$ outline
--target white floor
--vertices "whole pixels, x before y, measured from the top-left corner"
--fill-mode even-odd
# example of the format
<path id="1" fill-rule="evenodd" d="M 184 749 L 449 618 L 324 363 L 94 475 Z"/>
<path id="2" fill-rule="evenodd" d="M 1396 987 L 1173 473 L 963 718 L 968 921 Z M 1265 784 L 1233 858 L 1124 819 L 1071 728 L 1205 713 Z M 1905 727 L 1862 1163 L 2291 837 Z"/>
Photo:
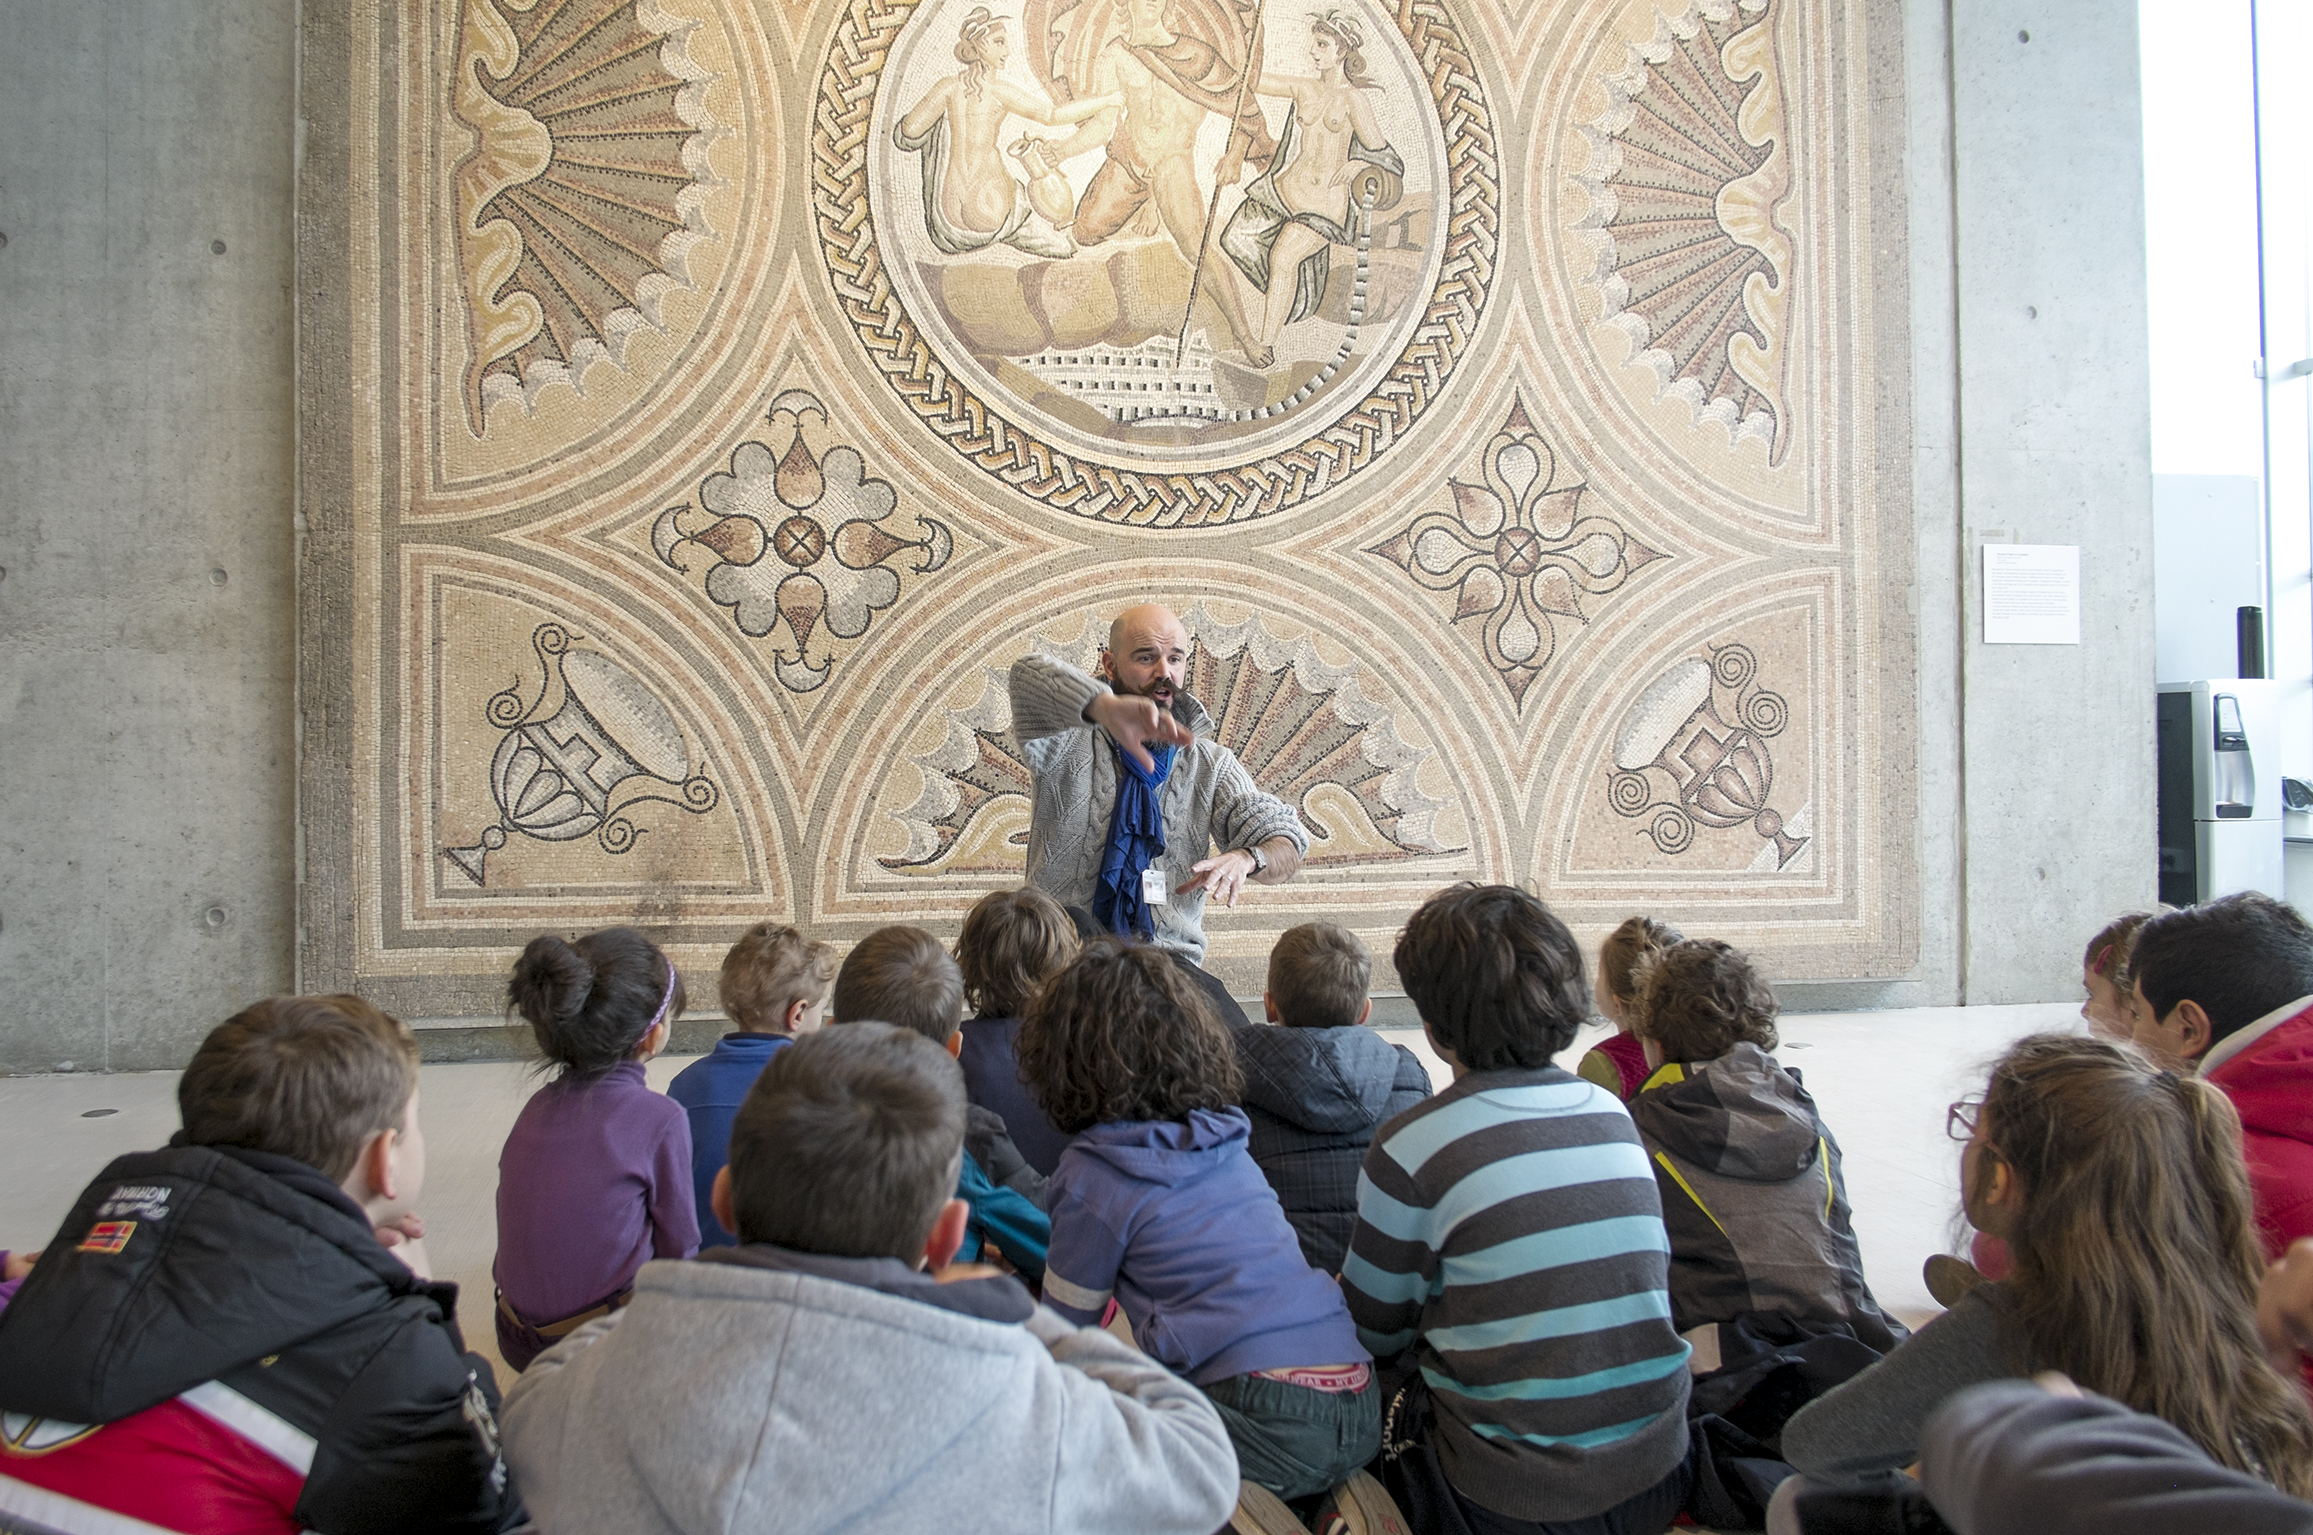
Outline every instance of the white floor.
<path id="1" fill-rule="evenodd" d="M 2080 1028 L 2071 1004 L 1790 1016 L 1783 1021 L 1783 1063 L 1800 1071 L 1844 1152 L 1846 1180 L 1870 1282 L 1885 1308 L 1915 1324 L 1936 1310 L 1919 1277 L 1926 1257 L 1949 1249 L 1957 1203 L 1957 1147 L 1944 1137 L 1945 1106 L 1979 1084 L 1985 1065 L 2009 1040 L 2034 1031 Z M 27 1250 L 46 1244 L 83 1186 L 116 1154 L 162 1145 L 177 1126 L 174 1073 L 0 1078 L 0 1247 Z M 496 1160 L 503 1137 L 537 1079 L 519 1064 L 425 1066 L 420 1094 L 429 1165 L 423 1207 L 434 1271 L 462 1286 L 460 1313 L 471 1346 L 496 1359 L 490 1318 Z M 1417 1049 L 1441 1084 L 1447 1075 L 1419 1034 L 1388 1035 Z M 651 1064 L 651 1080 L 661 1088 L 690 1058 L 664 1058 Z M 1585 1034 L 1561 1062 L 1570 1066 L 1598 1035 Z"/>

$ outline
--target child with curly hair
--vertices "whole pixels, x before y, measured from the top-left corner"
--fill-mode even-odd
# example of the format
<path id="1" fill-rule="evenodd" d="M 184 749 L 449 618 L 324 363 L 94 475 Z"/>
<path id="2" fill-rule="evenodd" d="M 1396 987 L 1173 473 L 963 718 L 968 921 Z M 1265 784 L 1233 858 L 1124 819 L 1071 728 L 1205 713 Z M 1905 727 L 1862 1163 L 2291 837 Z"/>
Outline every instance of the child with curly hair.
<path id="1" fill-rule="evenodd" d="M 1113 1295 L 1144 1351 L 1200 1387 L 1221 1411 L 1247 1481 L 1284 1500 L 1321 1494 L 1347 1480 L 1379 1450 L 1382 1418 L 1369 1355 L 1359 1343 L 1339 1286 L 1309 1265 L 1276 1196 L 1248 1152 L 1250 1125 L 1238 1103 L 1244 1082 L 1229 1032 L 1206 1005 L 1203 992 L 1161 950 L 1095 940 L 1030 1001 L 1019 1037 L 1021 1071 L 1055 1127 L 1073 1136 L 1046 1189 L 1053 1227 L 1043 1297 L 1064 1319 L 1096 1324 Z"/>

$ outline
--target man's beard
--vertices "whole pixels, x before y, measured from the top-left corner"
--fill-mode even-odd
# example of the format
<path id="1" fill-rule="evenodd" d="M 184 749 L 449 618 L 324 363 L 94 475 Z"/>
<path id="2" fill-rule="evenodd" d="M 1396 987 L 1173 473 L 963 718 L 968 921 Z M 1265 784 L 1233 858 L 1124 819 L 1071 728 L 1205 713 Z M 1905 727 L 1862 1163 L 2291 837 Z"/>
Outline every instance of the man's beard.
<path id="1" fill-rule="evenodd" d="M 1177 691 L 1169 678 L 1160 676 L 1139 690 L 1118 686 L 1118 691 L 1125 692 L 1133 696 L 1147 697 L 1161 708 L 1169 710 L 1178 696 Z"/>

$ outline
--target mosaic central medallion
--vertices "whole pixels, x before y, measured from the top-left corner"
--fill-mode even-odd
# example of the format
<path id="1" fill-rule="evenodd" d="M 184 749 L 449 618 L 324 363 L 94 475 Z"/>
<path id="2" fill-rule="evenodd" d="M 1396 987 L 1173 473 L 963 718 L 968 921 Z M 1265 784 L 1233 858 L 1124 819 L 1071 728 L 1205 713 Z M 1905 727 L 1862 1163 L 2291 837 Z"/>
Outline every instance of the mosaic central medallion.
<path id="1" fill-rule="evenodd" d="M 1317 11 L 1267 14 L 1248 0 L 1031 0 L 1010 17 L 970 0 L 854 1 L 831 42 L 816 119 L 814 197 L 823 257 L 860 342 L 912 410 L 980 468 L 1053 508 L 1103 520 L 1167 526 L 1220 524 L 1281 511 L 1342 481 L 1388 448 L 1430 404 L 1466 348 L 1493 274 L 1499 200 L 1489 114 L 1446 17 L 1429 6 L 1395 12 L 1355 0 Z"/>

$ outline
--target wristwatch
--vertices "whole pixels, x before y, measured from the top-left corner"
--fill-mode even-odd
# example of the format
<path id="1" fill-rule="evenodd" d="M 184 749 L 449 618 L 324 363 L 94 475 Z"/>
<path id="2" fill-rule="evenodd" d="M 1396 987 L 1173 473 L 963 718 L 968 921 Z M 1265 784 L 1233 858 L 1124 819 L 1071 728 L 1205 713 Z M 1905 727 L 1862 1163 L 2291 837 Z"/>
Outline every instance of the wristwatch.
<path id="1" fill-rule="evenodd" d="M 1245 852 L 1252 858 L 1254 866 L 1252 872 L 1252 876 L 1257 876 L 1266 871 L 1270 863 L 1259 846 L 1251 846 L 1240 850 Z"/>

